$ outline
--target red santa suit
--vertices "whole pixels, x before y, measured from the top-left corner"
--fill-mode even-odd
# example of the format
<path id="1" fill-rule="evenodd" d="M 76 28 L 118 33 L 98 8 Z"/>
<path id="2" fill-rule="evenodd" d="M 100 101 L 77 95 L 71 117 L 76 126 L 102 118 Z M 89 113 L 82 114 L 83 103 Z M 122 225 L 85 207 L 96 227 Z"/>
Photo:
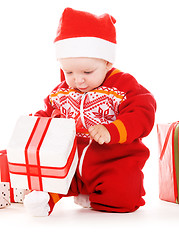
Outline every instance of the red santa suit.
<path id="1" fill-rule="evenodd" d="M 142 169 L 149 156 L 149 150 L 142 142 L 142 138 L 149 134 L 154 124 L 156 105 L 154 98 L 150 92 L 142 86 L 131 75 L 114 68 L 108 72 L 102 85 L 92 91 L 85 93 L 79 91 L 68 86 L 65 80 L 55 88 L 49 96 L 45 100 L 46 109 L 35 113 L 39 116 L 50 116 L 55 109 L 59 109 L 61 117 L 75 119 L 77 130 L 77 140 L 79 159 L 77 170 L 71 184 L 70 190 L 66 196 L 76 196 L 79 194 L 85 194 L 89 195 L 90 204 L 93 209 L 112 212 L 133 212 L 145 203 L 142 197 L 145 193 L 143 185 L 143 176 Z M 88 128 L 97 124 L 102 124 L 107 128 L 111 136 L 111 143 L 101 145 L 94 141 L 91 141 L 88 132 Z M 49 203 L 52 211 L 54 204 L 63 196 L 55 194 L 50 194 L 51 198 Z"/>

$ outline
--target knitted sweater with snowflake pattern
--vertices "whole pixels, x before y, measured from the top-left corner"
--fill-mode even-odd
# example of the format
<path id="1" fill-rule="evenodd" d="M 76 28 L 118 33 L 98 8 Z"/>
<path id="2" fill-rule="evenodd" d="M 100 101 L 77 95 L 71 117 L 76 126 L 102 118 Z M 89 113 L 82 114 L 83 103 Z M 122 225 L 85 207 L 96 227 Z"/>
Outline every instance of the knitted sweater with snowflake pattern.
<path id="1" fill-rule="evenodd" d="M 103 84 L 97 88 L 89 92 L 85 93 L 79 92 L 78 90 L 70 88 L 67 84 L 65 80 L 60 83 L 45 100 L 45 104 L 46 108 L 45 111 L 41 110 L 35 114 L 39 116 L 51 116 L 54 109 L 59 109 L 61 117 L 66 118 L 71 118 L 75 119 L 77 128 L 77 136 L 85 137 L 89 137 L 87 130 L 91 125 L 102 124 L 109 130 L 111 137 L 111 142 L 108 144 L 125 143 L 131 143 L 148 135 L 152 129 L 154 123 L 156 107 L 156 102 L 152 94 L 145 88 L 138 83 L 134 77 L 129 74 L 122 72 L 115 68 L 112 68 L 107 74 Z"/>

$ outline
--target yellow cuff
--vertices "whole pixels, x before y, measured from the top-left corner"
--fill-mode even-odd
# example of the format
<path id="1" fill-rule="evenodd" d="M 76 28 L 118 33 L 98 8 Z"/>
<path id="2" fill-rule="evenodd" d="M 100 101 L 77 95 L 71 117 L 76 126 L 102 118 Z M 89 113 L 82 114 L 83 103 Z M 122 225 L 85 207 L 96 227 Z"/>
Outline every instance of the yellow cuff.
<path id="1" fill-rule="evenodd" d="M 112 123 L 117 127 L 120 137 L 119 143 L 123 143 L 126 142 L 127 138 L 127 132 L 125 127 L 122 121 L 120 120 L 116 120 Z"/>

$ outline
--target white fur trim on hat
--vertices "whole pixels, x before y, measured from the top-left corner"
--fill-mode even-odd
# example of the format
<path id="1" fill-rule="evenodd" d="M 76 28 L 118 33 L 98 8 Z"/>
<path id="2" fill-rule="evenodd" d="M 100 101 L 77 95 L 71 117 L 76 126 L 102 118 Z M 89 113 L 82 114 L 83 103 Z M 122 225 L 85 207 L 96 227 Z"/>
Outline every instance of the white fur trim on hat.
<path id="1" fill-rule="evenodd" d="M 105 40 L 100 38 L 92 37 L 78 37 L 74 38 L 69 38 L 65 39 L 55 42 L 56 51 L 56 55 L 57 59 L 61 58 L 82 57 L 96 58 L 103 59 L 110 62 L 110 63 L 114 63 L 115 57 L 116 48 L 116 44 Z"/>

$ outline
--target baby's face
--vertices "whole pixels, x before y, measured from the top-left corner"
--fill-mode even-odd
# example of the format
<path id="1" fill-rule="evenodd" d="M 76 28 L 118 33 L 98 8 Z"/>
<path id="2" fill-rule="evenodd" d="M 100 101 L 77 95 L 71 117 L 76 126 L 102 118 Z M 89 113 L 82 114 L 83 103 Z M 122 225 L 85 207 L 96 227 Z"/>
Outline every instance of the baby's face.
<path id="1" fill-rule="evenodd" d="M 62 69 L 64 72 L 67 84 L 71 87 L 85 93 L 86 92 L 90 91 L 100 86 L 103 82 L 108 71 L 112 68 L 112 64 L 106 61 L 101 59 L 91 58 L 85 58 L 79 57 L 81 58 L 67 58 L 59 59 L 60 64 Z"/>

